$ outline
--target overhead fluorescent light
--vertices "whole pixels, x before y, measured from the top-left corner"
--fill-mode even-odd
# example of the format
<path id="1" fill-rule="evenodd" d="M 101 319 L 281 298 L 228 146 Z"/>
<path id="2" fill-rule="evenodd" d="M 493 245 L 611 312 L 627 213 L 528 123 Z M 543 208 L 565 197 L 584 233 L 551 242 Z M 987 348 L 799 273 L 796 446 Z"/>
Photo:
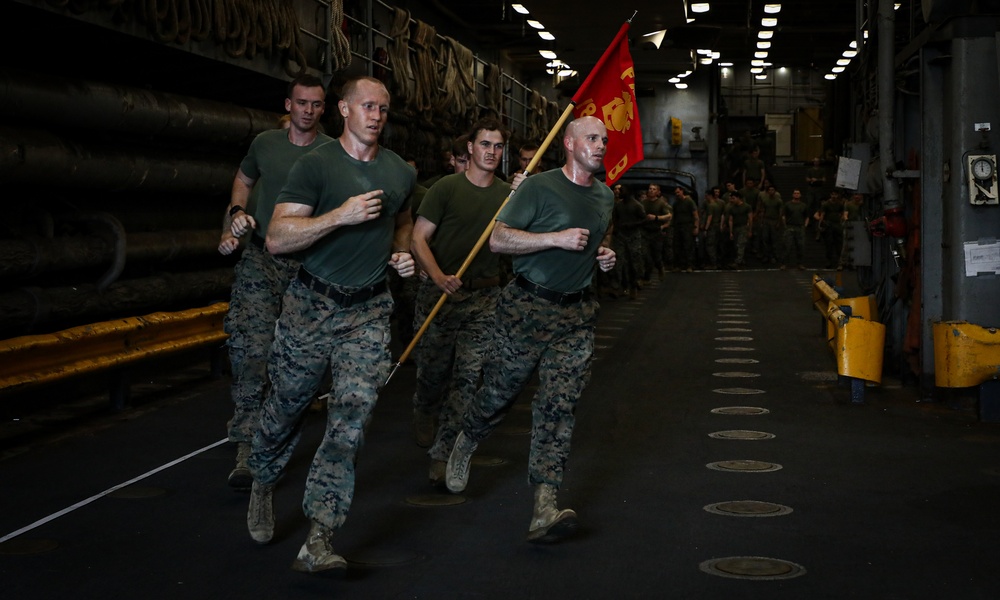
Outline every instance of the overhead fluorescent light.
<path id="1" fill-rule="evenodd" d="M 712 51 L 711 49 L 698 49 L 697 48 L 696 53 L 700 55 L 711 55 Z"/>
<path id="2" fill-rule="evenodd" d="M 539 54 L 546 59 L 552 60 L 557 58 L 557 54 L 553 51 L 549 50 L 539 50 Z"/>
<path id="3" fill-rule="evenodd" d="M 730 62 L 719 62 L 720 66 L 725 67 L 730 67 L 734 66 L 734 63 Z"/>
<path id="4" fill-rule="evenodd" d="M 689 70 L 685 72 L 678 75 L 678 77 L 683 78 L 684 78 L 692 74 L 693 71 Z"/>
<path id="5" fill-rule="evenodd" d="M 760 59 L 767 58 L 769 52 L 765 51 L 757 51 L 754 53 L 754 57 Z"/>
<path id="6" fill-rule="evenodd" d="M 696 2 L 691 4 L 691 11 L 695 13 L 707 13 L 710 9 L 710 4 L 707 2 Z"/>
<path id="7" fill-rule="evenodd" d="M 837 60 L 837 65 L 842 66 L 846 66 L 850 64 L 850 59 L 846 59 L 842 58 L 842 59 Z"/>
<path id="8" fill-rule="evenodd" d="M 749 71 L 753 74 L 758 74 L 763 72 L 764 71 L 763 67 L 752 67 Z"/>
<path id="9" fill-rule="evenodd" d="M 545 29 L 544 25 L 540 22 L 536 20 L 530 19 L 526 21 L 528 25 L 536 29 L 543 30 Z"/>
<path id="10" fill-rule="evenodd" d="M 850 48 L 855 49 L 857 48 L 857 41 L 851 41 L 849 45 Z"/>
<path id="11" fill-rule="evenodd" d="M 837 75 L 832 73 L 824 75 L 826 76 L 823 77 L 828 80 L 835 80 L 837 77 Z"/>
<path id="12" fill-rule="evenodd" d="M 528 9 L 521 4 L 512 4 L 511 6 L 514 11 L 525 15 L 529 14 L 529 13 Z"/>
<path id="13" fill-rule="evenodd" d="M 700 64 L 707 65 L 709 65 L 713 63 L 713 59 L 710 57 L 707 57 L 699 59 Z"/>
<path id="14" fill-rule="evenodd" d="M 766 17 L 761 19 L 761 26 L 771 28 L 777 26 L 777 18 L 772 18 Z"/>
<path id="15" fill-rule="evenodd" d="M 556 74 L 560 77 L 569 77 L 575 74 L 577 72 L 570 69 L 564 69 L 560 71 Z"/>
<path id="16" fill-rule="evenodd" d="M 856 50 L 847 50 L 843 52 L 843 57 L 847 58 L 851 58 L 855 57 L 858 53 Z"/>
<path id="17" fill-rule="evenodd" d="M 714 60 L 718 60 L 721 56 L 721 52 L 715 51 L 713 51 L 710 56 Z"/>
<path id="18" fill-rule="evenodd" d="M 831 72 L 835 73 L 839 73 L 844 72 L 846 68 L 842 66 L 836 66 L 831 69 Z"/>
<path id="19" fill-rule="evenodd" d="M 758 41 L 757 44 L 757 48 L 760 49 L 768 49 L 770 48 L 772 43 L 769 41 Z"/>
<path id="20" fill-rule="evenodd" d="M 545 40 L 550 41 L 554 40 L 555 39 L 554 35 L 547 31 L 538 31 L 538 33 L 539 37 Z"/>
<path id="21" fill-rule="evenodd" d="M 678 83 L 674 86 L 678 89 L 679 89 L 683 90 L 688 88 L 688 84 L 684 83 Z"/>
<path id="22" fill-rule="evenodd" d="M 767 74 L 765 73 L 762 73 L 755 75 L 755 78 L 759 80 L 763 80 L 767 78 Z"/>
<path id="23" fill-rule="evenodd" d="M 768 14 L 778 14 L 781 10 L 781 3 L 772 3 L 770 4 L 764 4 L 764 12 Z"/>
<path id="24" fill-rule="evenodd" d="M 764 65 L 764 61 L 762 60 L 756 59 L 751 61 L 751 65 L 755 67 L 763 67 Z"/>
<path id="25" fill-rule="evenodd" d="M 770 30 L 763 30 L 759 31 L 757 35 L 759 39 L 767 40 L 773 38 L 774 32 Z"/>

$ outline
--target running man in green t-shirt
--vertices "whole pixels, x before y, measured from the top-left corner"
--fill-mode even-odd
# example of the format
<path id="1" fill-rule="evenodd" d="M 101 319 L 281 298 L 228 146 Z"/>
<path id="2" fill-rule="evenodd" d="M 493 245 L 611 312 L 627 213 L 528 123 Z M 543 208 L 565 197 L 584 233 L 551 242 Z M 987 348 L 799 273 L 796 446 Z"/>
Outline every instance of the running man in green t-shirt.
<path id="1" fill-rule="evenodd" d="M 595 265 L 606 273 L 615 266 L 615 255 L 609 246 L 609 229 L 614 203 L 613 192 L 593 175 L 602 168 L 608 133 L 600 119 L 585 117 L 569 122 L 563 141 L 567 159 L 563 167 L 528 177 L 499 215 L 490 240 L 491 250 L 512 254 L 515 279 L 504 288 L 498 302 L 496 324 L 489 360 L 484 366 L 483 383 L 464 415 L 463 426 L 447 463 L 446 486 L 456 494 L 466 489 L 471 458 L 479 442 L 488 436 L 500 422 L 537 367 L 540 384 L 533 401 L 533 422 L 528 469 L 530 483 L 534 486 L 534 509 L 527 537 L 532 542 L 554 542 L 574 532 L 578 521 L 573 510 L 558 510 L 556 500 L 570 448 L 575 406 L 589 378 L 598 303 L 589 293 Z"/>
<path id="2" fill-rule="evenodd" d="M 418 265 L 427 276 L 417 294 L 414 329 L 419 330 L 443 293 L 449 296 L 417 343 L 415 357 L 417 367 L 416 388 L 413 399 L 415 425 L 437 422 L 429 455 L 431 459 L 429 477 L 433 485 L 443 484 L 447 459 L 461 426 L 461 417 L 476 391 L 488 343 L 493 331 L 495 308 L 500 289 L 498 255 L 484 247 L 476 255 L 460 279 L 456 274 L 483 233 L 489 227 L 511 190 L 511 185 L 495 176 L 507 139 L 507 131 L 497 119 L 485 118 L 476 122 L 468 137 L 469 167 L 464 172 L 445 176 L 429 189 L 418 211 L 411 247 Z"/>
<path id="3" fill-rule="evenodd" d="M 277 200 L 265 243 L 271 253 L 300 252 L 302 266 L 284 296 L 268 366 L 271 386 L 263 405 L 248 464 L 254 479 L 247 519 L 250 536 L 259 543 L 268 543 L 274 534 L 273 491 L 293 455 L 305 413 L 328 368 L 333 384 L 327 404 L 327 425 L 307 477 L 302 507 L 312 526 L 291 568 L 298 571 L 311 572 L 346 568 L 346 561 L 332 550 L 330 537 L 345 522 L 354 494 L 355 466 L 365 429 L 390 366 L 389 341 L 393 299 L 387 292 L 386 269 L 392 267 L 403 277 L 413 276 L 415 264 L 409 252 L 412 223 L 408 207 L 416 182 L 416 171 L 395 153 L 379 146 L 378 140 L 387 119 L 390 97 L 383 83 L 371 77 L 360 77 L 345 83 L 338 106 L 345 125 L 340 137 L 299 158 Z"/>

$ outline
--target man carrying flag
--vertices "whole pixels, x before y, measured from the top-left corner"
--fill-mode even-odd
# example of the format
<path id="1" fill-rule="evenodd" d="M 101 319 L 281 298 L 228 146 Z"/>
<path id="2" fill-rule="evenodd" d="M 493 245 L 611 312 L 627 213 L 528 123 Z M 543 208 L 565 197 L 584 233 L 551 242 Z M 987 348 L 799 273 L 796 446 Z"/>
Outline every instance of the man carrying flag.
<path id="1" fill-rule="evenodd" d="M 595 262 L 605 273 L 615 266 L 615 254 L 610 248 L 609 228 L 614 202 L 612 190 L 593 176 L 602 169 L 607 141 L 607 128 L 598 118 L 587 116 L 569 122 L 563 141 L 567 158 L 564 167 L 528 177 L 500 212 L 490 238 L 490 247 L 494 252 L 512 254 L 515 279 L 506 286 L 498 299 L 494 335 L 484 368 L 482 385 L 464 414 L 462 426 L 446 466 L 446 486 L 455 494 L 467 486 L 471 457 L 479 442 L 496 428 L 537 367 L 540 384 L 533 401 L 533 422 L 529 460 L 529 483 L 534 486 L 534 507 L 527 538 L 531 542 L 555 542 L 576 531 L 576 512 L 556 508 L 556 496 L 568 457 L 576 404 L 589 378 L 598 305 L 589 292 Z"/>

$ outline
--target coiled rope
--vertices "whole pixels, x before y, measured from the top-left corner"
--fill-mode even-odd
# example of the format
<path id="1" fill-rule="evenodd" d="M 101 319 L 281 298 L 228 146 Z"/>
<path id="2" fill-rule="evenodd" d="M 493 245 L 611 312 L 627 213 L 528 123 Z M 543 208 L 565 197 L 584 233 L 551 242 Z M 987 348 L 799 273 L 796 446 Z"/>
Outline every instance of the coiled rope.
<path id="1" fill-rule="evenodd" d="M 343 4 L 343 0 L 330 0 L 330 6 L 331 16 L 329 37 L 331 48 L 331 70 L 336 71 L 346 69 L 351 63 L 352 59 L 350 42 L 344 30 L 345 13 Z"/>
<path id="2" fill-rule="evenodd" d="M 416 91 L 413 104 L 417 112 L 430 122 L 435 104 L 434 99 L 438 92 L 437 51 L 435 46 L 436 38 L 436 32 L 435 28 L 418 20 L 415 24 L 415 32 L 413 38 L 413 45 L 415 49 L 414 68 Z"/>
<path id="3" fill-rule="evenodd" d="M 393 91 L 402 99 L 404 104 L 408 106 L 415 104 L 416 96 L 416 84 L 410 50 L 410 13 L 404 9 L 394 8 L 392 17 L 393 19 L 389 34 L 390 40 L 388 51 L 389 55 L 389 65 L 392 70 Z"/>
<path id="4" fill-rule="evenodd" d="M 453 117 L 452 122 L 458 120 L 456 124 L 463 128 L 472 122 L 477 107 L 475 83 L 473 70 L 474 64 L 474 56 L 471 51 L 452 38 L 444 36 L 444 41 L 441 46 L 444 67 L 440 82 L 440 86 L 444 91 L 443 95 L 439 93 L 436 107 L 438 112 Z"/>

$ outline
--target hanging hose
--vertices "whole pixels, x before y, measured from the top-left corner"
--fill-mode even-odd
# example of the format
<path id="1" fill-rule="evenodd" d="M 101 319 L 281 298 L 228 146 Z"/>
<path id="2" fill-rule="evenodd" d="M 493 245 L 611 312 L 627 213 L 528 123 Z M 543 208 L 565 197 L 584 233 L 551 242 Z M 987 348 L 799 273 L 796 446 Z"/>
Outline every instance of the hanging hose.
<path id="1" fill-rule="evenodd" d="M 496 65 L 491 63 L 487 63 L 485 68 L 484 77 L 484 90 L 485 88 L 484 103 L 486 108 L 494 118 L 500 118 L 502 111 L 501 69 Z"/>

